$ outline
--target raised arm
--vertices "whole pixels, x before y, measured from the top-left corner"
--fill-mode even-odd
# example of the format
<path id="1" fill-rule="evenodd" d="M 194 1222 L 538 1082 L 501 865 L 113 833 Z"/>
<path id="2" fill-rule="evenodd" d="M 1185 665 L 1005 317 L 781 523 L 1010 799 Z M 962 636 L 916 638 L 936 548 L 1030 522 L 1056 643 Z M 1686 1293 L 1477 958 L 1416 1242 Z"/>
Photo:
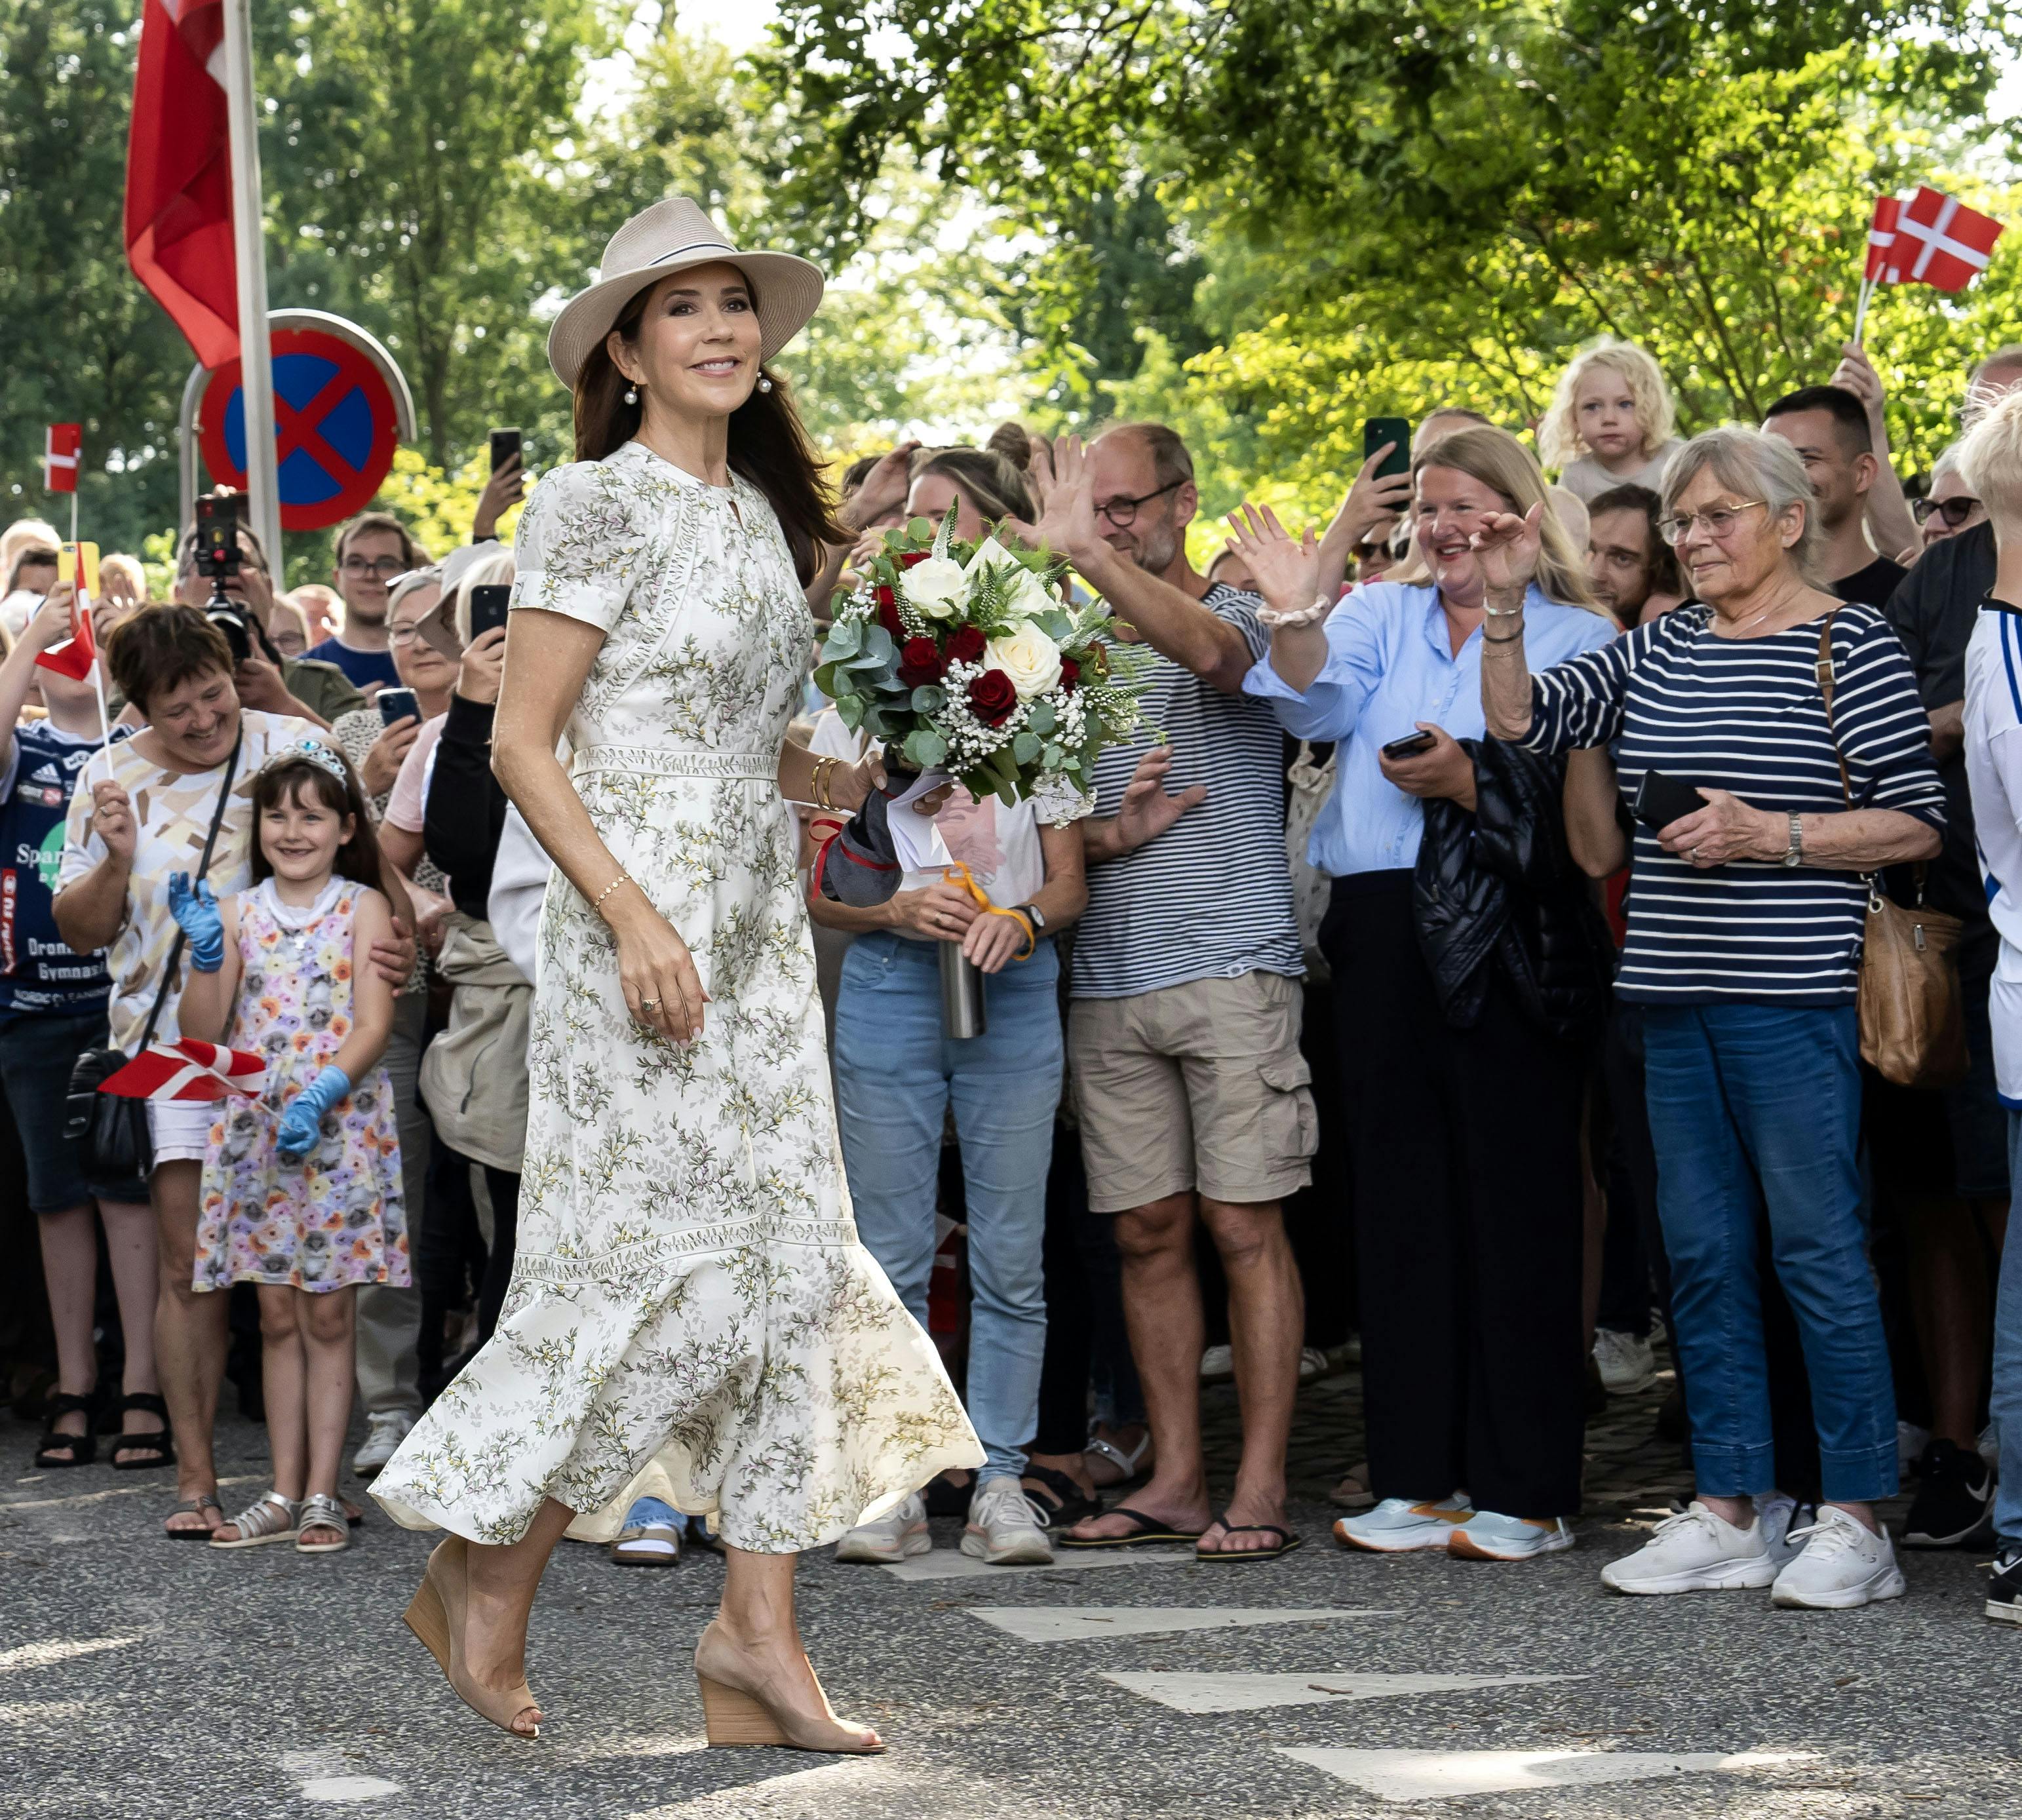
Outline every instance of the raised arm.
<path id="1" fill-rule="evenodd" d="M 1481 688 L 1486 728 L 1491 736 L 1511 742 L 1523 741 L 1531 731 L 1534 713 L 1532 682 L 1524 647 L 1524 607 L 1527 586 L 1540 555 L 1542 507 L 1537 505 L 1522 517 L 1511 513 L 1488 513 L 1470 540 L 1481 556 L 1487 588 L 1487 617 L 1482 631 Z"/>
<path id="2" fill-rule="evenodd" d="M 4 775 L 12 762 L 14 729 L 36 679 L 36 658 L 43 651 L 63 641 L 69 634 L 71 608 L 75 589 L 71 583 L 58 583 L 38 608 L 0 665 L 0 775 Z"/>
<path id="3" fill-rule="evenodd" d="M 1878 476 L 1867 496 L 1865 516 L 1873 541 L 1882 554 L 1892 559 L 1919 546 L 1920 534 L 1892 460 L 1885 416 L 1885 399 L 1881 381 L 1863 348 L 1856 342 L 1843 343 L 1843 358 L 1830 382 L 1860 398 L 1867 416 Z"/>

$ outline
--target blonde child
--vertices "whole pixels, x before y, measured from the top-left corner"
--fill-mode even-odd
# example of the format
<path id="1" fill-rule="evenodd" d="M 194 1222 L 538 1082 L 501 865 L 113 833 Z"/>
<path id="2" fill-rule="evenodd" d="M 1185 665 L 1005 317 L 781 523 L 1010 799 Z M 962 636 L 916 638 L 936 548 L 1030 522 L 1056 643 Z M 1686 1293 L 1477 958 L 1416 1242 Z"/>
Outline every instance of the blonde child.
<path id="1" fill-rule="evenodd" d="M 1682 443 L 1673 435 L 1675 410 L 1665 377 L 1650 354 L 1630 344 L 1605 337 L 1582 348 L 1563 374 L 1538 432 L 1539 461 L 1546 469 L 1560 469 L 1560 483 L 1585 502 L 1619 485 L 1633 483 L 1661 494 L 1664 467 Z"/>
<path id="2" fill-rule="evenodd" d="M 349 1545 L 348 1512 L 335 1494 L 354 1376 L 356 1286 L 411 1282 L 392 1092 L 381 1060 L 393 1021 L 393 987 L 363 961 L 374 943 L 392 937 L 392 910 L 380 889 L 381 859 L 361 788 L 342 757 L 319 741 L 306 739 L 279 753 L 254 778 L 253 888 L 221 902 L 181 874 L 171 879 L 170 909 L 186 934 L 193 971 L 180 1001 L 182 1032 L 264 1056 L 268 1074 L 259 1097 L 228 1096 L 210 1129 L 203 1181 L 194 1288 L 220 1291 L 239 1281 L 258 1285 L 273 1490 L 212 1535 L 210 1546 L 232 1549 L 291 1540 L 303 1553 L 331 1553 Z"/>

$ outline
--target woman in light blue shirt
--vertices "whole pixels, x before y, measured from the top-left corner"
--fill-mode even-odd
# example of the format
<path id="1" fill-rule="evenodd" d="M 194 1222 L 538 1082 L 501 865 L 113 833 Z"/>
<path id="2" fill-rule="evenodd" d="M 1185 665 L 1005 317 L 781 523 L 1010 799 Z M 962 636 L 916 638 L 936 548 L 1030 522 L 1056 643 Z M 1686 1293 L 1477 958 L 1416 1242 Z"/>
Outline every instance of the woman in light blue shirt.
<path id="1" fill-rule="evenodd" d="M 1272 647 L 1245 680 L 1296 737 L 1336 742 L 1336 783 L 1315 826 L 1308 857 L 1335 881 L 1319 943 L 1333 968 L 1353 1165 L 1373 1511 L 1334 1525 L 1342 1545 L 1387 1552 L 1432 1548 L 1501 1560 L 1524 1560 L 1572 1545 L 1568 1518 L 1578 1511 L 1584 1413 L 1581 1120 L 1585 1051 L 1540 1016 L 1553 966 L 1567 965 L 1561 932 L 1589 911 L 1567 855 L 1557 779 L 1508 748 L 1488 750 L 1478 695 L 1482 640 L 1498 635 L 1472 538 L 1484 517 L 1545 503 L 1546 487 L 1533 457 L 1507 432 L 1480 426 L 1444 436 L 1414 461 L 1414 538 L 1428 583 L 1378 582 L 1335 604 L 1318 597 L 1319 546 L 1290 540 L 1268 513 L 1250 513 L 1235 537 L 1268 604 Z M 1527 636 L 1556 661 L 1606 644 L 1614 625 L 1591 601 L 1581 556 L 1546 506 L 1543 555 L 1524 611 Z M 1443 832 L 1438 846 L 1420 859 L 1430 814 Z"/>

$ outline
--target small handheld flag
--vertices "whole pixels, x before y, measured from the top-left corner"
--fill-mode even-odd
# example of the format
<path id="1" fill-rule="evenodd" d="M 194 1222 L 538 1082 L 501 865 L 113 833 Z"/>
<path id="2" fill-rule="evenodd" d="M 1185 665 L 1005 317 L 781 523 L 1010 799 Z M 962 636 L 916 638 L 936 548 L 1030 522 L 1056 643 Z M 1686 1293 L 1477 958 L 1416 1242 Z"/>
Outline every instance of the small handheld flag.
<path id="1" fill-rule="evenodd" d="M 173 1043 L 155 1043 L 99 1085 L 99 1091 L 122 1097 L 166 1100 L 202 1101 L 221 1098 L 228 1092 L 255 1096 L 265 1090 L 266 1066 L 261 1056 L 184 1038 Z"/>
<path id="2" fill-rule="evenodd" d="M 99 548 L 93 543 L 65 543 L 59 550 L 58 582 L 75 582 L 77 590 L 71 611 L 71 637 L 37 655 L 35 664 L 81 681 L 89 677 L 97 653 L 90 616 L 91 603 L 98 589 Z"/>
<path id="3" fill-rule="evenodd" d="M 1906 196 L 1878 198 L 1870 226 L 1863 279 L 1857 305 L 1853 340 L 1860 341 L 1867 302 L 1877 283 L 1923 283 L 1952 294 L 1965 289 L 1987 267 L 2004 224 L 1925 184 Z"/>
<path id="4" fill-rule="evenodd" d="M 81 425 L 77 424 L 58 424 L 48 426 L 45 461 L 46 490 L 53 492 L 76 492 L 81 452 Z"/>

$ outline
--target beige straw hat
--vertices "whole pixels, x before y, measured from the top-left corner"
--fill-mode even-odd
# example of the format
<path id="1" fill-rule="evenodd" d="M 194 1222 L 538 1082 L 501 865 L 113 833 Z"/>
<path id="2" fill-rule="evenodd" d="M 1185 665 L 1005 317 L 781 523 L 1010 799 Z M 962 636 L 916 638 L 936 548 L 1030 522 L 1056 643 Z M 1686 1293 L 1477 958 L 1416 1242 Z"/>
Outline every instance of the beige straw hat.
<path id="1" fill-rule="evenodd" d="M 762 337 L 761 359 L 768 360 L 810 320 L 822 297 L 826 278 L 819 267 L 793 254 L 739 250 L 721 226 L 693 200 L 675 195 L 653 205 L 622 225 L 607 243 L 597 282 L 569 301 L 553 324 L 547 344 L 552 367 L 564 384 L 572 388 L 584 360 L 605 338 L 623 310 L 637 294 L 671 273 L 699 265 L 727 261 L 742 269 L 753 287 Z"/>

